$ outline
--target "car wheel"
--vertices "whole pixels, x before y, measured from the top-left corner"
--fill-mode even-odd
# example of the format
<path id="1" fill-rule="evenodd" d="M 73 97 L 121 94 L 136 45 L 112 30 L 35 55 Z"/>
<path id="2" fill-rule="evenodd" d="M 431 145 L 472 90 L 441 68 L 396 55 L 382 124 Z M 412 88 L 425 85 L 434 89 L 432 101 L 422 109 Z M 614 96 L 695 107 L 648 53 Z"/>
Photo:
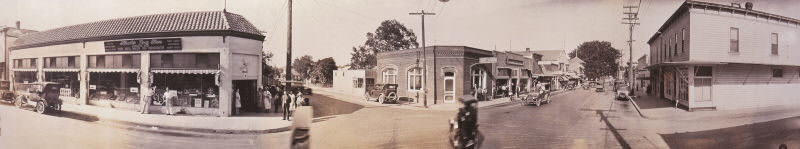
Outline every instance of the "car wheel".
<path id="1" fill-rule="evenodd" d="M 389 93 L 388 98 L 390 100 L 394 102 L 397 102 L 398 100 L 396 93 L 392 92 L 393 93 Z"/>
<path id="2" fill-rule="evenodd" d="M 384 103 L 386 96 L 383 94 L 381 94 L 378 98 L 378 102 L 382 104 Z"/>
<path id="3" fill-rule="evenodd" d="M 55 104 L 57 105 L 53 105 L 52 109 L 57 112 L 60 112 L 62 108 L 62 105 L 60 104 Z"/>
<path id="4" fill-rule="evenodd" d="M 42 114 L 46 113 L 48 108 L 47 108 L 46 104 L 47 105 L 45 101 L 39 101 L 38 103 L 37 101 L 35 108 L 35 112 Z"/>

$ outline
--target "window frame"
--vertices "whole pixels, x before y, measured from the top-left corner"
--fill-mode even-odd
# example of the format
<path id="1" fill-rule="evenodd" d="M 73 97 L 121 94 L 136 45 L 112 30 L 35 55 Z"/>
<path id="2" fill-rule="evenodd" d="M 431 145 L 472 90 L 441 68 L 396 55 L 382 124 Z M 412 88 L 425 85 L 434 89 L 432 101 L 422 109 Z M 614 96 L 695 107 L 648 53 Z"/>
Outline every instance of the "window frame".
<path id="1" fill-rule="evenodd" d="M 772 68 L 772 78 L 783 78 L 784 76 L 784 72 L 782 68 Z"/>
<path id="2" fill-rule="evenodd" d="M 729 52 L 732 53 L 739 53 L 741 49 L 740 48 L 740 32 L 739 28 L 731 27 L 730 29 L 729 36 L 730 42 L 729 46 L 730 46 Z M 734 32 L 735 34 L 735 40 L 734 37 Z M 735 47 L 734 45 L 735 43 Z"/>
<path id="3" fill-rule="evenodd" d="M 685 48 L 686 32 L 686 28 L 682 28 L 681 35 L 681 53 L 685 53 Z"/>
<path id="4" fill-rule="evenodd" d="M 778 33 L 771 33 L 770 35 L 771 55 L 775 56 L 779 55 L 779 37 Z"/>
<path id="5" fill-rule="evenodd" d="M 396 84 L 397 76 L 397 69 L 393 68 L 387 68 L 382 71 L 382 83 L 386 84 L 390 84 L 391 83 L 387 81 L 388 76 L 393 76 L 394 79 L 392 80 L 391 84 Z M 390 71 L 388 70 L 394 70 L 394 73 L 389 73 Z"/>
<path id="6" fill-rule="evenodd" d="M 423 69 L 418 67 L 414 67 L 407 70 L 407 90 L 410 91 L 423 91 L 425 88 L 425 81 L 423 78 Z M 417 85 L 419 86 L 419 88 L 415 88 L 413 87 Z M 417 79 L 419 79 L 419 83 L 421 84 L 417 84 Z"/>

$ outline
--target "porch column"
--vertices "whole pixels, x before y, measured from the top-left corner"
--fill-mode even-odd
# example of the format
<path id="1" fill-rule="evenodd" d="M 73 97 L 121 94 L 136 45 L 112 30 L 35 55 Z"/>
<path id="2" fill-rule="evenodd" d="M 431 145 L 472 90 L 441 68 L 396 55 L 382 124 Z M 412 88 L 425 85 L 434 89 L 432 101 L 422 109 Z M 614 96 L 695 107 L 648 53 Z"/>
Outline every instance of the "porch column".
<path id="1" fill-rule="evenodd" d="M 84 105 L 88 103 L 88 85 L 89 73 L 87 70 L 89 59 L 88 61 L 88 56 L 85 54 L 81 54 L 78 61 L 79 63 L 79 92 L 80 96 L 79 99 L 78 104 L 84 104 Z"/>

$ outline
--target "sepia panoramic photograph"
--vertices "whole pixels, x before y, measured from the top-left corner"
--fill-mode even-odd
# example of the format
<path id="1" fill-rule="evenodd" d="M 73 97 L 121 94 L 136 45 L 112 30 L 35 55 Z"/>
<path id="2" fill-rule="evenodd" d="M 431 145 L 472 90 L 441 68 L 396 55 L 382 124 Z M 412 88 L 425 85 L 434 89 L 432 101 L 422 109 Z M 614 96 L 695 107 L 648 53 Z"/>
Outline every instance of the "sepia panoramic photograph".
<path id="1" fill-rule="evenodd" d="M 0 0 L 0 149 L 450 149 L 783 149 L 800 148 L 800 97 L 791 92 L 800 91 L 800 0 Z"/>

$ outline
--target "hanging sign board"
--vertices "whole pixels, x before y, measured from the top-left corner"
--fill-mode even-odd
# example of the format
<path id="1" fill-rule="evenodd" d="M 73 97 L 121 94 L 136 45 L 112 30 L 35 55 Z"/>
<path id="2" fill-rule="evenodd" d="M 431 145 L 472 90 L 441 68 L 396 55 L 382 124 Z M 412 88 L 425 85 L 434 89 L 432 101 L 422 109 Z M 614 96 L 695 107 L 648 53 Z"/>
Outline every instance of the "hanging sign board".
<path id="1" fill-rule="evenodd" d="M 497 63 L 497 58 L 495 57 L 483 57 L 479 58 L 479 63 Z"/>
<path id="2" fill-rule="evenodd" d="M 107 52 L 113 52 L 134 51 L 147 51 L 170 50 L 182 50 L 182 43 L 181 38 L 164 38 L 162 39 L 140 39 L 132 40 L 110 41 L 104 42 L 105 50 Z"/>

